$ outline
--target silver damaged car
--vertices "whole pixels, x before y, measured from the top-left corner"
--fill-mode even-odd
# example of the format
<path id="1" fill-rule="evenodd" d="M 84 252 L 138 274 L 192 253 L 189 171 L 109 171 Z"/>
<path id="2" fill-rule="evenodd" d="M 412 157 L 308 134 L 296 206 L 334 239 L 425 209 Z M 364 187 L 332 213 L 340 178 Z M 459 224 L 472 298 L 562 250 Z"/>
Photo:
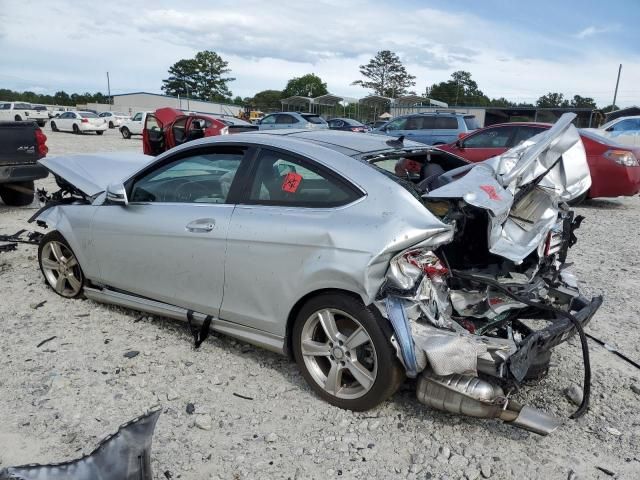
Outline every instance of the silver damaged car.
<path id="1" fill-rule="evenodd" d="M 568 113 L 552 127 L 502 155 L 476 165 L 455 156 L 409 140 L 346 132 L 290 130 L 207 138 L 180 146 L 157 157 L 109 154 L 48 158 L 41 161 L 62 187 L 32 219 L 50 230 L 40 243 L 38 259 L 45 279 L 58 294 L 70 298 L 80 296 L 189 322 L 204 334 L 210 329 L 293 357 L 313 391 L 333 405 L 354 410 L 370 409 L 391 396 L 406 377 L 416 378 L 418 400 L 436 409 L 485 418 L 495 418 L 544 435 L 558 427 L 559 419 L 511 400 L 510 393 L 526 380 L 546 375 L 553 347 L 579 332 L 585 363 L 585 398 L 575 417 L 585 413 L 589 396 L 589 357 L 583 330 L 602 302 L 601 298 L 586 299 L 579 293 L 577 282 L 565 261 L 580 221 L 565 203 L 588 190 L 591 181 L 581 140 Z"/>

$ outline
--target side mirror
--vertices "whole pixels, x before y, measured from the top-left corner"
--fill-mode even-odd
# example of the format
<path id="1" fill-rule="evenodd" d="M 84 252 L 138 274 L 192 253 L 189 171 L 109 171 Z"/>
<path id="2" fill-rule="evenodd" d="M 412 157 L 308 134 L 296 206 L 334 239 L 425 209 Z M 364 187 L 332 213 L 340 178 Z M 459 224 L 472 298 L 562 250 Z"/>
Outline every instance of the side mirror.
<path id="1" fill-rule="evenodd" d="M 609 127 L 604 131 L 611 132 L 615 129 L 614 128 L 613 126 Z"/>
<path id="2" fill-rule="evenodd" d="M 106 199 L 109 204 L 125 206 L 128 205 L 128 200 L 126 191 L 124 185 L 121 183 L 115 183 L 109 185 L 106 190 Z"/>

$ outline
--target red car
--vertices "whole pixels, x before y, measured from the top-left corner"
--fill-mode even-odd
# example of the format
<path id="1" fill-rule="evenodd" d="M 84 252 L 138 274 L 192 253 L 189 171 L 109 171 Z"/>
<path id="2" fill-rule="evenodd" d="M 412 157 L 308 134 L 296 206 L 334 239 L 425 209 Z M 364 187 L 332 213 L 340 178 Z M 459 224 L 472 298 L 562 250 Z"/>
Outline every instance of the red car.
<path id="1" fill-rule="evenodd" d="M 592 185 L 584 198 L 631 196 L 640 192 L 640 148 L 617 144 L 611 140 L 585 130 L 579 130 L 585 149 L 592 179 Z M 469 161 L 478 162 L 503 153 L 523 141 L 551 127 L 551 124 L 526 122 L 518 123 L 495 124 L 478 130 L 452 143 L 436 147 L 459 156 Z"/>
<path id="2" fill-rule="evenodd" d="M 189 114 L 173 108 L 162 108 L 157 110 L 152 114 L 147 114 L 143 131 L 143 148 L 144 154 L 155 156 L 165 151 L 189 141 L 205 137 L 256 130 L 259 128 L 236 118 L 218 118 L 203 114 Z"/>

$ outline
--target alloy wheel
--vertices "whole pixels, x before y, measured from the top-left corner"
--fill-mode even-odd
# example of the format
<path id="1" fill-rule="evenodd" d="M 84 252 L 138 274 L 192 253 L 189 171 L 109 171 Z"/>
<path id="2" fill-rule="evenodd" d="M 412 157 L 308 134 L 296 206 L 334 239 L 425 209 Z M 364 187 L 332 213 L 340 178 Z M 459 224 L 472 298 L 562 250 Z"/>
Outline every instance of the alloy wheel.
<path id="1" fill-rule="evenodd" d="M 378 367 L 376 351 L 370 335 L 358 320 L 341 310 L 328 308 L 317 311 L 306 320 L 301 333 L 301 351 L 305 365 L 315 382 L 329 394 L 342 399 L 355 399 L 361 397 L 371 390 L 376 380 Z"/>
<path id="2" fill-rule="evenodd" d="M 55 240 L 51 240 L 44 245 L 42 250 L 41 259 L 42 270 L 47 281 L 52 288 L 59 294 L 65 297 L 74 297 L 80 292 L 83 282 L 83 276 L 78 262 L 72 251 L 64 244 Z"/>

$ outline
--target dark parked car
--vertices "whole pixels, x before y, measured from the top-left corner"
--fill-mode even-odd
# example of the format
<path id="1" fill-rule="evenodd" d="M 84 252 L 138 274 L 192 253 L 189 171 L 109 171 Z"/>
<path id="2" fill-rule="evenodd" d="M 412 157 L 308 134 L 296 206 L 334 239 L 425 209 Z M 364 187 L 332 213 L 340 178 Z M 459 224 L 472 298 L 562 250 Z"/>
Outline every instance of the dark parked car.
<path id="1" fill-rule="evenodd" d="M 330 129 L 335 130 L 349 131 L 356 132 L 360 132 L 364 133 L 369 131 L 369 128 L 360 122 L 356 120 L 348 118 L 333 118 L 327 122 Z"/>

